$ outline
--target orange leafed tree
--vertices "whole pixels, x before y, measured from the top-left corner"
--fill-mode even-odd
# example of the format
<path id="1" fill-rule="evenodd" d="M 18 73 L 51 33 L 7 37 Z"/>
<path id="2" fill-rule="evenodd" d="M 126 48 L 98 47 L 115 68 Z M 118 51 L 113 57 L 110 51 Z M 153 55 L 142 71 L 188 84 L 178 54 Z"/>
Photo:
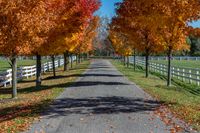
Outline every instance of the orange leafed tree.
<path id="1" fill-rule="evenodd" d="M 190 21 L 199 19 L 199 5 L 200 5 L 198 0 L 153 0 L 149 1 L 143 0 L 125 0 L 121 3 L 118 3 L 117 12 L 117 17 L 113 20 L 113 24 L 124 33 L 131 39 L 134 38 L 136 43 L 134 43 L 137 50 L 145 53 L 146 57 L 146 76 L 148 76 L 148 57 L 150 53 L 159 52 L 166 52 L 168 56 L 169 61 L 168 70 L 168 85 L 172 84 L 171 83 L 171 57 L 173 52 L 188 49 L 188 44 L 187 46 L 186 41 L 187 34 L 186 32 L 188 27 L 187 23 Z"/>
<path id="2" fill-rule="evenodd" d="M 82 53 L 88 54 L 89 52 L 93 50 L 93 41 L 97 34 L 97 31 L 96 31 L 99 25 L 99 20 L 100 20 L 98 16 L 94 16 L 90 21 L 89 25 L 88 26 L 83 33 L 82 39 L 83 40 L 79 42 L 79 46 L 78 44 L 76 48 L 77 53 L 81 54 Z"/>
<path id="3" fill-rule="evenodd" d="M 162 38 L 158 40 L 164 45 L 168 58 L 168 80 L 167 85 L 170 86 L 171 84 L 171 59 L 173 52 L 178 51 L 185 50 L 189 50 L 189 46 L 186 42 L 188 26 L 188 22 L 199 18 L 200 8 L 199 9 L 200 3 L 198 0 L 166 0 L 164 1 L 158 0 L 158 4 L 156 10 L 157 14 L 160 14 L 161 18 L 160 19 L 162 23 L 163 24 L 158 23 L 159 31 L 157 32 L 159 37 L 161 37 Z"/>
<path id="4" fill-rule="evenodd" d="M 49 16 L 52 14 L 53 22 L 54 25 L 52 29 L 48 32 L 48 36 L 47 40 L 41 48 L 40 46 L 39 52 L 40 54 L 45 55 L 51 55 L 53 64 L 54 67 L 54 55 L 64 53 L 64 70 L 66 71 L 68 68 L 67 63 L 68 65 L 69 59 L 69 53 L 72 53 L 75 48 L 79 43 L 81 40 L 84 28 L 85 27 L 87 26 L 88 22 L 88 21 L 93 14 L 93 12 L 97 10 L 100 4 L 97 0 L 90 0 L 92 1 L 84 0 L 75 0 L 77 1 L 71 0 L 62 0 L 58 1 L 54 1 L 54 2 L 49 4 L 48 8 Z M 55 72 L 55 68 L 53 67 L 54 76 L 56 76 Z"/>
<path id="5" fill-rule="evenodd" d="M 39 44 L 43 42 L 45 38 L 37 36 L 39 32 L 40 34 L 41 28 L 40 30 L 42 22 L 44 27 L 44 21 L 40 20 L 39 19 L 44 12 L 43 2 L 39 0 L 32 1 L 28 0 L 7 0 L 5 1 L 1 1 L 0 4 L 0 53 L 10 58 L 11 59 L 12 73 L 12 88 L 13 90 L 12 97 L 15 98 L 17 94 L 17 65 L 16 60 L 18 55 L 27 55 L 31 54 L 32 51 L 34 46 Z M 44 29 L 43 31 L 47 30 L 43 28 Z M 35 10 L 40 10 L 38 11 Z"/>
<path id="6" fill-rule="evenodd" d="M 129 57 L 127 56 L 131 56 L 133 52 L 133 46 L 126 36 L 119 32 L 111 31 L 110 31 L 109 35 L 110 33 L 109 37 L 112 43 L 113 48 L 114 48 L 116 53 L 120 55 L 124 56 L 124 65 L 126 65 L 125 58 L 126 60 L 126 56 L 128 60 L 127 61 L 127 65 L 129 65 Z"/>
<path id="7" fill-rule="evenodd" d="M 97 0 L 77 0 L 69 2 L 71 6 L 69 6 L 70 8 L 64 11 L 63 12 L 59 18 L 58 24 L 56 28 L 51 32 L 48 43 L 50 51 L 54 51 L 54 53 L 64 53 L 64 57 L 65 61 L 64 70 L 67 70 L 67 65 L 69 54 L 69 52 L 72 52 L 79 43 L 83 37 L 84 31 L 88 25 L 90 20 L 92 17 L 94 12 L 99 8 L 100 4 L 101 3 Z"/>
<path id="8" fill-rule="evenodd" d="M 39 87 L 41 83 L 41 55 L 52 55 L 59 54 L 69 49 L 69 51 L 75 47 L 72 42 L 78 42 L 79 38 L 83 34 L 84 30 L 87 26 L 95 11 L 99 8 L 100 4 L 99 0 L 58 0 L 54 1 L 50 0 L 37 0 L 33 1 L 29 0 L 9 0 L 5 1 L 0 1 L 0 53 L 11 58 L 12 63 L 13 75 L 12 81 L 13 89 L 13 97 L 16 97 L 17 93 L 16 84 L 17 71 L 16 58 L 19 55 L 37 55 L 37 81 L 36 83 Z"/>
<path id="9" fill-rule="evenodd" d="M 156 15 L 152 7 L 154 7 L 154 1 L 137 0 L 133 1 L 129 0 L 125 0 L 123 3 L 119 3 L 118 6 L 117 13 L 117 17 L 113 19 L 112 23 L 117 31 L 120 31 L 124 33 L 129 39 L 134 48 L 138 51 L 144 53 L 146 57 L 146 77 L 148 77 L 149 73 L 149 58 L 150 54 L 163 51 L 164 47 L 161 43 L 158 42 L 159 38 L 156 34 L 156 33 L 158 29 L 156 25 L 154 24 L 159 22 L 159 16 L 153 16 Z"/>

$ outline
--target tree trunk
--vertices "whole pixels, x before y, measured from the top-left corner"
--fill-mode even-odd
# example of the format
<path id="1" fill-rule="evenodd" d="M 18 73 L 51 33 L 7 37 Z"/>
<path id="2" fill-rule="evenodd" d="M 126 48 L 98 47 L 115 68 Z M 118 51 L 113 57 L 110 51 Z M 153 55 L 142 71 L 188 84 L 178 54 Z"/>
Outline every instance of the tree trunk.
<path id="1" fill-rule="evenodd" d="M 129 56 L 127 56 L 127 66 L 129 69 Z"/>
<path id="2" fill-rule="evenodd" d="M 18 57 L 14 56 L 11 58 L 12 68 L 12 98 L 17 98 L 17 58 Z"/>
<path id="3" fill-rule="evenodd" d="M 80 62 L 83 62 L 83 58 L 84 58 L 83 54 L 80 54 Z"/>
<path id="4" fill-rule="evenodd" d="M 167 82 L 167 86 L 171 86 L 171 81 L 172 79 L 171 74 L 172 76 L 171 68 L 171 64 L 172 52 L 173 51 L 169 50 L 168 55 L 168 71 Z"/>
<path id="5" fill-rule="evenodd" d="M 58 67 L 62 66 L 60 65 L 61 63 L 60 62 L 60 58 L 59 56 L 58 63 Z"/>
<path id="6" fill-rule="evenodd" d="M 40 89 L 41 85 L 41 56 L 37 54 L 36 57 L 36 88 L 39 89 Z"/>
<path id="7" fill-rule="evenodd" d="M 123 63 L 124 61 L 124 66 L 126 66 L 126 56 L 122 57 L 124 58 L 124 60 Z"/>
<path id="8" fill-rule="evenodd" d="M 149 76 L 149 55 L 150 54 L 146 53 L 146 78 L 150 77 Z"/>
<path id="9" fill-rule="evenodd" d="M 73 68 L 73 55 L 72 54 L 70 55 L 71 61 L 71 68 Z"/>
<path id="10" fill-rule="evenodd" d="M 87 61 L 89 58 L 89 53 L 87 53 Z"/>
<path id="11" fill-rule="evenodd" d="M 76 53 L 76 66 L 78 63 L 78 55 Z"/>
<path id="12" fill-rule="evenodd" d="M 78 63 L 81 63 L 81 56 L 82 55 L 78 54 Z"/>
<path id="13" fill-rule="evenodd" d="M 64 52 L 64 71 L 67 71 L 67 54 L 68 53 Z"/>
<path id="14" fill-rule="evenodd" d="M 53 72 L 54 79 L 56 76 L 55 63 L 55 56 L 53 55 L 51 56 L 52 60 Z"/>
<path id="15" fill-rule="evenodd" d="M 69 59 L 70 57 L 69 52 L 65 52 L 68 54 L 66 54 L 67 56 L 66 60 L 67 62 L 66 61 L 67 65 L 67 70 L 69 70 Z"/>
<path id="16" fill-rule="evenodd" d="M 82 54 L 80 54 L 80 64 L 82 61 Z"/>
<path id="17" fill-rule="evenodd" d="M 134 71 L 136 71 L 136 51 L 134 49 Z"/>

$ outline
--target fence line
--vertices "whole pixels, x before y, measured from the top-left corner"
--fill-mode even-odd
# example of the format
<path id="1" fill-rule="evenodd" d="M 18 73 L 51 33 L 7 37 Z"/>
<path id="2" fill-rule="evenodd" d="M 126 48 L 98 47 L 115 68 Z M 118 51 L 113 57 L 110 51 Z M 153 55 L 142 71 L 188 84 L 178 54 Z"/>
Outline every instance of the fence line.
<path id="1" fill-rule="evenodd" d="M 178 67 L 172 66 L 172 77 L 175 78 L 176 78 L 183 81 L 184 82 L 192 84 L 196 84 L 196 85 L 200 86 L 200 69 L 186 68 L 182 67 Z M 158 63 L 152 63 L 152 61 L 149 65 L 149 67 L 150 71 L 158 73 L 164 76 L 167 76 L 168 68 L 168 66 L 164 64 Z M 145 61 L 140 58 L 138 59 L 137 57 L 136 61 L 136 65 L 145 68 Z M 133 64 L 134 62 L 134 58 L 132 57 L 130 57 L 130 63 Z"/>
<path id="2" fill-rule="evenodd" d="M 17 79 L 20 80 L 24 78 L 25 78 L 29 79 L 28 78 L 36 75 L 36 65 L 32 65 L 34 66 L 26 66 L 18 68 L 17 73 Z M 1 73 L 0 76 L 0 85 L 3 85 L 5 88 L 7 85 L 11 85 L 12 79 L 12 69 L 8 69 L 7 71 Z M 52 62 L 48 62 L 43 64 L 42 65 L 42 73 L 44 73 L 53 69 L 53 65 Z M 64 59 L 60 59 L 55 61 L 55 68 L 57 68 L 64 65 Z M 75 61 L 76 59 L 75 55 L 74 57 L 73 55 L 72 61 Z M 71 62 L 71 58 L 69 61 Z"/>
<path id="3" fill-rule="evenodd" d="M 200 61 L 200 57 L 196 57 L 184 56 L 176 56 L 171 58 L 173 59 L 171 60 L 181 60 L 179 61 L 184 60 L 198 61 Z M 152 56 L 148 58 L 151 60 L 168 60 L 168 57 L 164 56 Z M 136 58 L 143 60 L 145 60 L 145 57 L 139 56 Z"/>
<path id="4" fill-rule="evenodd" d="M 36 56 L 19 56 L 18 55 L 17 60 L 36 60 Z M 9 60 L 9 58 L 5 56 L 0 56 L 0 60 Z M 51 56 L 42 56 L 42 59 L 47 59 L 47 60 L 51 59 Z M 63 56 L 61 55 L 57 56 L 55 57 L 63 58 Z"/>

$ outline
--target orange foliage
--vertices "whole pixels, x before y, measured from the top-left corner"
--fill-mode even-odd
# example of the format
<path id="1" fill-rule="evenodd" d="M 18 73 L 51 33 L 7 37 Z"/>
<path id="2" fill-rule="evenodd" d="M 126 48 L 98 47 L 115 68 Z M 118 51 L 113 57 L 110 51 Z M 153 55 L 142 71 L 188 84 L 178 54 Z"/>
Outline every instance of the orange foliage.
<path id="1" fill-rule="evenodd" d="M 133 42 L 132 44 L 138 51 L 143 52 L 147 52 L 151 53 L 160 52 L 166 51 L 171 53 L 174 51 L 184 50 L 189 48 L 186 43 L 187 31 L 188 27 L 187 23 L 193 20 L 199 19 L 200 15 L 199 11 L 200 2 L 197 0 L 153 0 L 149 1 L 143 0 L 125 0 L 121 3 L 117 3 L 117 16 L 112 20 L 111 29 L 117 32 L 122 32 L 129 40 Z"/>
<path id="2" fill-rule="evenodd" d="M 29 0 L 9 0 L 5 1 L 1 1 L 0 4 L 1 9 L 0 10 L 0 53 L 7 56 L 14 55 L 18 55 L 37 54 L 44 55 L 59 54 L 67 50 L 72 51 L 77 45 L 73 42 L 77 42 L 81 40 L 85 30 L 89 23 L 89 21 L 92 17 L 94 12 L 99 8 L 100 4 L 98 0 L 44 0 L 37 0 L 33 1 Z"/>

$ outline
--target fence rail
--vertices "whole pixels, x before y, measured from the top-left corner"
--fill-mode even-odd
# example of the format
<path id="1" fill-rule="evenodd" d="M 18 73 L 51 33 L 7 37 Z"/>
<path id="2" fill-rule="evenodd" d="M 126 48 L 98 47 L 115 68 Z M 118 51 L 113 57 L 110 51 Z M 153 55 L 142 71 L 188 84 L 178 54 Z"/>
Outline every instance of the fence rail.
<path id="1" fill-rule="evenodd" d="M 173 59 L 171 60 L 187 60 L 196 61 L 200 61 L 200 57 L 196 57 L 186 56 L 176 56 L 171 58 Z M 152 56 L 148 59 L 153 60 L 168 60 L 168 57 L 164 56 Z M 139 56 L 136 58 L 143 60 L 145 59 L 145 57 Z"/>
<path id="2" fill-rule="evenodd" d="M 175 78 L 176 78 L 183 81 L 184 82 L 192 84 L 196 84 L 196 85 L 200 86 L 200 69 L 197 68 L 197 69 L 181 67 L 178 67 L 172 66 L 172 77 Z M 158 63 L 152 63 L 152 61 L 149 65 L 149 67 L 150 71 L 158 73 L 164 76 L 167 76 L 168 68 L 168 66 L 164 64 Z M 136 61 L 136 65 L 144 68 L 145 66 L 145 61 L 143 60 L 140 59 L 142 58 L 137 58 Z M 130 63 L 133 64 L 134 62 L 134 58 L 132 57 L 130 57 Z"/>
<path id="3" fill-rule="evenodd" d="M 17 79 L 20 80 L 24 78 L 25 78 L 29 79 L 28 78 L 36 75 L 36 65 L 32 65 L 34 66 L 26 66 L 18 68 L 17 73 Z M 12 79 L 12 69 L 8 69 L 8 70 L 1 73 L 0 76 L 0 85 L 6 87 L 7 85 L 11 85 Z M 53 69 L 53 65 L 52 62 L 48 62 L 43 64 L 42 65 L 42 72 L 44 73 Z M 55 67 L 57 68 L 64 65 L 64 59 L 60 59 L 55 61 Z M 75 55 L 74 57 L 73 55 L 72 61 L 75 61 L 76 59 Z M 71 58 L 69 61 L 71 62 Z"/>

